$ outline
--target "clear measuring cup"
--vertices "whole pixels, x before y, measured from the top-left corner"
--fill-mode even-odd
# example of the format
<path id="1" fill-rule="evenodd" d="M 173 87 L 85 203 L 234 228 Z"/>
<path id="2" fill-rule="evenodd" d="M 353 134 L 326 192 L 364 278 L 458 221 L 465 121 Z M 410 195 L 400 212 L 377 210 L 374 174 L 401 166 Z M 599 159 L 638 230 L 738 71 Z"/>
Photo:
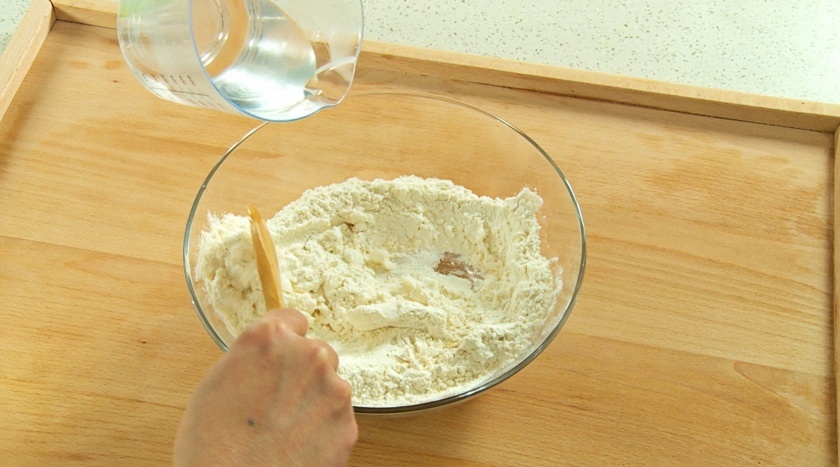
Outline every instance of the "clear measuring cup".
<path id="1" fill-rule="evenodd" d="M 292 121 L 308 116 L 325 107 L 338 105 L 351 86 L 362 41 L 363 15 L 361 0 L 120 0 L 118 12 L 118 38 L 124 58 L 135 75 L 148 90 L 160 97 L 177 103 L 244 114 L 264 121 Z"/>

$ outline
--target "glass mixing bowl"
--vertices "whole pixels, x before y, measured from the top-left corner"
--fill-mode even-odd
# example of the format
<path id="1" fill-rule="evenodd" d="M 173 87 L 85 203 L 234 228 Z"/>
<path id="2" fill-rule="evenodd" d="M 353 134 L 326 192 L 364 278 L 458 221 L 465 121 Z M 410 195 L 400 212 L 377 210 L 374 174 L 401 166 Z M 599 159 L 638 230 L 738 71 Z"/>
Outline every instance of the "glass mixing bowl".
<path id="1" fill-rule="evenodd" d="M 395 414 L 422 411 L 464 401 L 506 380 L 534 360 L 550 343 L 567 319 L 579 293 L 585 267 L 586 249 L 584 225 L 580 209 L 570 184 L 554 160 L 530 137 L 506 121 L 465 103 L 434 95 L 394 92 L 353 93 L 337 107 L 293 123 L 266 123 L 254 128 L 228 150 L 210 172 L 197 194 L 188 219 L 183 248 L 183 256 L 187 285 L 200 320 L 215 342 L 226 352 L 234 339 L 207 299 L 203 287 L 194 277 L 200 234 L 208 225 L 208 213 L 246 215 L 246 206 L 253 205 L 269 218 L 308 189 L 340 182 L 355 177 L 365 180 L 391 179 L 404 175 L 450 180 L 482 196 L 507 198 L 515 195 L 525 186 L 535 189 L 544 201 L 538 215 L 543 256 L 558 259 L 552 272 L 563 281 L 563 290 L 540 330 L 534 335 L 530 347 L 513 362 L 459 393 L 422 404 L 382 407 L 355 406 L 356 413 Z"/>

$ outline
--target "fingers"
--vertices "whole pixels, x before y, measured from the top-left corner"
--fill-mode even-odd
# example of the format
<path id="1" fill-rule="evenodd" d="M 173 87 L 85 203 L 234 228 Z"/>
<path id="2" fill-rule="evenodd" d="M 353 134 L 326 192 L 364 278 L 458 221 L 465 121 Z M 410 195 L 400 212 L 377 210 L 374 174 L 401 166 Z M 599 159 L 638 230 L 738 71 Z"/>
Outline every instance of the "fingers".
<path id="1" fill-rule="evenodd" d="M 272 310 L 258 320 L 257 322 L 268 322 L 272 323 L 276 326 L 284 326 L 296 334 L 301 336 L 305 336 L 308 329 L 308 322 L 305 316 L 297 310 L 289 308 L 277 310 Z"/>
<path id="2" fill-rule="evenodd" d="M 290 337 L 295 336 L 304 337 L 308 329 L 308 321 L 301 313 L 293 309 L 281 309 L 272 311 L 254 321 L 238 336 L 231 349 L 252 347 L 262 349 L 271 353 L 277 342 L 286 340 Z"/>
<path id="3" fill-rule="evenodd" d="M 330 345 L 323 341 L 315 339 L 311 339 L 311 341 L 314 346 L 314 357 L 317 363 L 324 365 L 334 371 L 337 371 L 339 362 L 338 356 L 334 349 Z"/>
<path id="4" fill-rule="evenodd" d="M 308 353 L 309 364 L 316 368 L 321 367 L 335 372 L 338 368 L 339 360 L 337 353 L 330 345 L 321 340 L 305 338 L 308 327 L 308 322 L 305 316 L 296 310 L 288 309 L 273 310 L 251 324 L 239 337 L 238 342 L 245 343 L 251 342 L 261 347 L 270 348 L 274 347 L 275 343 L 289 337 L 288 332 L 304 338 L 307 343 L 301 350 Z"/>

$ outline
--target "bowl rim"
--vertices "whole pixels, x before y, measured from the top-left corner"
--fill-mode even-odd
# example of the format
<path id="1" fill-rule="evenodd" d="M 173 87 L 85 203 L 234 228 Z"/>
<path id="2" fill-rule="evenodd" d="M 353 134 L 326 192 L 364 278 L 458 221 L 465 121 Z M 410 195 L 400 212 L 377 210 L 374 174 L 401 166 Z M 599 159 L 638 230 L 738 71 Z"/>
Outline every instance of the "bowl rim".
<path id="1" fill-rule="evenodd" d="M 389 415 L 417 413 L 463 402 L 509 379 L 537 358 L 551 343 L 569 318 L 579 296 L 586 267 L 587 255 L 587 246 L 584 221 L 579 203 L 571 185 L 558 165 L 535 140 L 507 120 L 466 102 L 446 96 L 426 92 L 387 90 L 372 90 L 352 93 L 347 97 L 384 96 L 404 96 L 437 100 L 465 108 L 476 112 L 492 119 L 513 131 L 530 143 L 549 164 L 560 178 L 573 204 L 578 225 L 581 245 L 581 258 L 576 282 L 567 306 L 560 319 L 551 331 L 535 349 L 523 359 L 503 373 L 471 389 L 433 401 L 401 406 L 352 406 L 357 414 Z M 190 209 L 184 236 L 182 251 L 185 278 L 191 301 L 201 323 L 210 336 L 223 352 L 227 352 L 229 348 L 212 326 L 200 304 L 197 292 L 193 286 L 189 254 L 190 236 L 197 209 L 203 194 L 216 172 L 233 152 L 253 135 L 268 124 L 284 124 L 275 122 L 261 122 L 232 144 L 214 165 L 200 187 Z"/>

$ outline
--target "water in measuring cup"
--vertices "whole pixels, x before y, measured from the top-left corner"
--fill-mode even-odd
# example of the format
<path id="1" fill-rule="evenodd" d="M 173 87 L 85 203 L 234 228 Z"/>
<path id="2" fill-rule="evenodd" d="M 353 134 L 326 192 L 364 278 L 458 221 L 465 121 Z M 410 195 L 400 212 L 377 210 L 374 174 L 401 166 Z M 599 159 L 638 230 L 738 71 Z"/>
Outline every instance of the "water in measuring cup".
<path id="1" fill-rule="evenodd" d="M 307 84 L 316 73 L 316 58 L 313 47 L 305 33 L 276 5 L 270 0 L 204 0 L 193 4 L 193 28 L 197 49 L 203 64 L 214 84 L 224 97 L 247 112 L 257 115 L 264 115 L 291 107 L 305 99 L 315 90 L 307 90 Z"/>

